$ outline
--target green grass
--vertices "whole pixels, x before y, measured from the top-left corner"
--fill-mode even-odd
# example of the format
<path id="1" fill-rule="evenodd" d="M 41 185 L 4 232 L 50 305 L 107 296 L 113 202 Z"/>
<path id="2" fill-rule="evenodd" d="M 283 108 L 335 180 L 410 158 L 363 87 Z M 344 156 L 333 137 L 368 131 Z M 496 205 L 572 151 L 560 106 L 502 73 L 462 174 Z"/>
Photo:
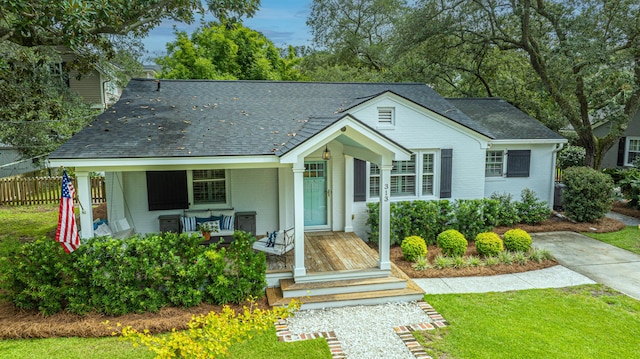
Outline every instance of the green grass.
<path id="1" fill-rule="evenodd" d="M 0 357 L 4 359 L 40 358 L 57 359 L 106 359 L 117 358 L 126 359 L 130 358 L 134 359 L 154 358 L 154 354 L 150 351 L 143 347 L 133 348 L 131 343 L 119 340 L 113 336 L 108 338 L 65 338 L 14 340 L 0 340 Z M 330 350 L 324 338 L 287 343 L 278 341 L 274 329 L 258 335 L 248 341 L 235 344 L 230 348 L 230 358 L 242 358 L 263 359 L 286 358 L 323 359 L 331 358 Z"/>
<path id="2" fill-rule="evenodd" d="M 640 335 L 640 302 L 630 298 L 601 285 L 586 285 L 577 287 L 476 294 L 426 295 L 425 300 L 440 312 L 450 323 L 450 328 L 440 333 L 432 333 L 432 341 L 426 341 L 422 344 L 433 349 L 432 356 L 451 358 L 639 358 L 638 339 Z M 418 340 L 423 340 L 417 333 Z"/>
<path id="3" fill-rule="evenodd" d="M 0 207 L 0 241 L 11 238 L 26 240 L 39 238 L 55 233 L 58 219 L 58 204 L 46 204 L 48 205 L 26 206 L 4 206 Z"/>
<path id="4" fill-rule="evenodd" d="M 46 358 L 51 359 L 73 359 L 77 358 L 98 359 L 120 358 L 125 359 L 129 358 L 134 359 L 154 358 L 154 354 L 145 348 L 135 348 L 128 342 L 119 341 L 116 337 L 110 337 L 106 338 L 62 338 L 42 339 L 0 340 L 0 357 L 8 359 Z"/>
<path id="5" fill-rule="evenodd" d="M 632 226 L 628 226 L 621 231 L 606 233 L 582 233 L 585 235 L 592 238 L 638 254 L 640 254 L 640 228 Z"/>

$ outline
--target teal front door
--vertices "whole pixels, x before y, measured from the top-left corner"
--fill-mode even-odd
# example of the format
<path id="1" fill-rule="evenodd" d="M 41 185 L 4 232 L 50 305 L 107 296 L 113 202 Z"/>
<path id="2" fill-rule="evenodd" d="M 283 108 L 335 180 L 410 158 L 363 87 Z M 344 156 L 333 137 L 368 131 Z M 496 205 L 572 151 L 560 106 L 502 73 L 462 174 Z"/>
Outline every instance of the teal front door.
<path id="1" fill-rule="evenodd" d="M 305 162 L 304 183 L 304 226 L 325 226 L 328 224 L 327 219 L 327 186 L 326 161 L 313 161 L 311 162 Z"/>

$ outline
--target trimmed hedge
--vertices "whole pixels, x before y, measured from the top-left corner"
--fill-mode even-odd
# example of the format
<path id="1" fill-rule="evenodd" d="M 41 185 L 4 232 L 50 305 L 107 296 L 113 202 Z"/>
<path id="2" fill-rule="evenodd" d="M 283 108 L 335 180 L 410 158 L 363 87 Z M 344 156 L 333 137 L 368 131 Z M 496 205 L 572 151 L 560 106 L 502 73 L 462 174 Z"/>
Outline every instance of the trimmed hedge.
<path id="1" fill-rule="evenodd" d="M 420 200 L 395 202 L 390 203 L 391 215 L 391 227 L 390 240 L 391 244 L 400 244 L 404 238 L 412 236 L 420 236 L 429 244 L 435 244 L 437 235 L 447 229 L 455 229 L 472 239 L 479 233 L 492 230 L 496 226 L 499 206 L 499 202 L 491 199 L 481 199 L 479 200 L 457 200 L 453 202 L 447 200 L 427 201 Z M 378 242 L 379 203 L 367 203 L 369 215 L 366 223 L 369 228 L 369 241 Z"/>
<path id="2" fill-rule="evenodd" d="M 66 254 L 58 243 L 47 238 L 25 244 L 15 252 L 1 259 L 0 268 L 3 274 L 0 283 L 5 298 L 20 308 L 38 310 L 44 314 L 52 314 L 64 310 L 78 314 L 84 314 L 91 311 L 112 315 L 118 315 L 135 312 L 156 311 L 165 306 L 191 307 L 204 302 L 215 304 L 240 303 L 250 296 L 261 297 L 266 283 L 266 259 L 264 253 L 255 253 L 250 246 L 256 239 L 246 232 L 235 231 L 234 242 L 227 248 L 206 247 L 199 245 L 202 241 L 200 237 L 168 233 L 161 235 L 153 234 L 122 239 L 103 237 L 90 239 L 71 254 Z"/>

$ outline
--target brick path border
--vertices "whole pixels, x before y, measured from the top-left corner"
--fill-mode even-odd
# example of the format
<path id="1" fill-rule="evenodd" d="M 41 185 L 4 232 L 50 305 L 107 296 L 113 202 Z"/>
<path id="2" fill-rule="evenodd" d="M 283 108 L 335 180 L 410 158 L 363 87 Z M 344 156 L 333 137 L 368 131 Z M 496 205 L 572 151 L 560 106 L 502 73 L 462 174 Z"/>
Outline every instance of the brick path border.
<path id="1" fill-rule="evenodd" d="M 292 334 L 287 325 L 286 320 L 280 318 L 275 324 L 278 340 L 284 342 L 290 342 L 320 338 L 321 337 L 326 339 L 328 345 L 333 359 L 345 359 L 346 357 L 343 351 L 342 346 L 334 331 L 310 333 L 298 334 Z"/>
<path id="2" fill-rule="evenodd" d="M 426 352 L 423 346 L 418 343 L 412 333 L 414 331 L 419 331 L 430 330 L 447 326 L 448 322 L 430 305 L 423 301 L 415 302 L 429 317 L 434 322 L 428 322 L 403 326 L 398 326 L 393 328 L 396 333 L 415 358 L 420 359 L 433 359 Z M 285 319 L 279 319 L 275 324 L 276 334 L 280 342 L 290 342 L 320 338 L 325 338 L 330 349 L 333 359 L 345 359 L 346 357 L 343 351 L 342 346 L 334 331 L 298 334 L 292 334 L 289 329 Z"/>
<path id="3" fill-rule="evenodd" d="M 432 357 L 428 355 L 425 349 L 415 338 L 412 333 L 414 331 L 418 331 L 433 330 L 437 328 L 441 328 L 447 326 L 448 322 L 429 304 L 423 301 L 419 301 L 417 304 L 429 317 L 434 322 L 428 322 L 403 326 L 398 326 L 393 328 L 396 333 L 415 358 L 420 359 L 432 359 Z"/>

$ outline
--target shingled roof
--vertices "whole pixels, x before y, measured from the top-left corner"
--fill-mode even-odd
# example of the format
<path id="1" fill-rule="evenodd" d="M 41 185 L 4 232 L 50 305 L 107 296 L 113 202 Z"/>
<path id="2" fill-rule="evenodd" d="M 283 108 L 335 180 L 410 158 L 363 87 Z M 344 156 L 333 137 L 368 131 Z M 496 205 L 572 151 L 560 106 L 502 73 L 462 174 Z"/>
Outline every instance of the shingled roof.
<path id="1" fill-rule="evenodd" d="M 481 125 L 489 130 L 495 136 L 494 140 L 561 140 L 565 138 L 546 127 L 542 123 L 523 112 L 503 99 L 495 98 L 462 98 L 448 99 L 452 104 L 463 112 L 470 116 Z"/>
<path id="2" fill-rule="evenodd" d="M 470 111 L 461 111 L 423 83 L 319 83 L 297 82 L 246 81 L 174 80 L 132 79 L 118 102 L 50 155 L 51 159 L 110 158 L 241 156 L 282 155 L 341 118 L 352 108 L 386 92 L 393 93 L 445 117 L 489 138 L 496 138 L 494 131 L 503 129 L 493 126 L 491 121 L 477 121 L 469 116 Z"/>

